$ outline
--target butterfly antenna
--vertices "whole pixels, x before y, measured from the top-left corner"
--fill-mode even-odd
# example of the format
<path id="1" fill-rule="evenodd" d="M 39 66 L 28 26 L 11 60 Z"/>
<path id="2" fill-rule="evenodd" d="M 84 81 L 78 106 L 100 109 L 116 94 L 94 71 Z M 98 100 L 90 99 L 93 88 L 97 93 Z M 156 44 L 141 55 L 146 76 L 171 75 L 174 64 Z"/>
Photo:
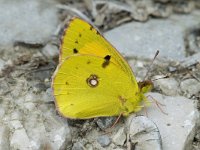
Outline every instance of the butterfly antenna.
<path id="1" fill-rule="evenodd" d="M 151 68 L 154 61 L 158 55 L 159 54 L 159 50 L 157 50 L 155 56 L 154 54 L 154 58 L 153 58 L 149 67 L 143 81 L 146 80 L 146 79 Z"/>

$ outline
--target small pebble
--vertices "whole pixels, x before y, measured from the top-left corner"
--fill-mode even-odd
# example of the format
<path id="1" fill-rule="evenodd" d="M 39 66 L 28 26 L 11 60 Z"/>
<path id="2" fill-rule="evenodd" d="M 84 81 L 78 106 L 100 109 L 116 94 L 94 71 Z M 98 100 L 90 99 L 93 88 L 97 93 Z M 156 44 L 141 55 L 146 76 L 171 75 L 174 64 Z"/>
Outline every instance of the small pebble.
<path id="1" fill-rule="evenodd" d="M 97 125 L 98 125 L 100 129 L 104 130 L 112 126 L 116 119 L 116 117 L 106 117 L 102 118 L 99 118 L 97 121 Z"/>
<path id="2" fill-rule="evenodd" d="M 169 72 L 173 72 L 177 70 L 177 68 L 170 66 L 168 68 Z"/>
<path id="3" fill-rule="evenodd" d="M 159 88 L 164 94 L 174 96 L 178 94 L 178 82 L 173 78 L 167 78 L 165 79 L 161 79 L 155 80 L 154 84 L 156 88 Z M 157 77 L 155 78 L 160 78 L 158 77 Z"/>
<path id="4" fill-rule="evenodd" d="M 123 146 L 126 140 L 126 135 L 124 131 L 124 128 L 120 128 L 117 133 L 113 136 L 113 141 L 116 145 Z"/>
<path id="5" fill-rule="evenodd" d="M 47 44 L 42 50 L 43 54 L 48 58 L 50 59 L 54 58 L 59 55 L 59 51 L 57 46 L 56 48 L 56 46 L 51 44 Z"/>
<path id="6" fill-rule="evenodd" d="M 129 120 L 128 131 L 128 144 L 127 142 L 129 149 L 140 150 L 146 150 L 150 149 L 155 150 L 161 150 L 162 148 L 161 137 L 158 129 L 155 123 L 153 122 L 148 118 L 144 116 L 142 116 L 134 117 L 130 116 L 128 122 Z"/>
<path id="7" fill-rule="evenodd" d="M 103 136 L 99 136 L 97 139 L 97 142 L 103 147 L 104 147 L 108 146 L 111 142 L 109 137 L 106 135 L 101 135 Z"/>
<path id="8" fill-rule="evenodd" d="M 72 150 L 84 150 L 84 146 L 79 142 L 78 142 L 74 143 L 74 144 L 72 148 Z"/>
<path id="9" fill-rule="evenodd" d="M 183 81 L 182 81 L 180 85 L 181 89 L 184 93 L 187 93 L 193 95 L 198 94 L 196 93 L 200 92 L 200 82 L 199 82 L 195 79 L 188 79 Z"/>

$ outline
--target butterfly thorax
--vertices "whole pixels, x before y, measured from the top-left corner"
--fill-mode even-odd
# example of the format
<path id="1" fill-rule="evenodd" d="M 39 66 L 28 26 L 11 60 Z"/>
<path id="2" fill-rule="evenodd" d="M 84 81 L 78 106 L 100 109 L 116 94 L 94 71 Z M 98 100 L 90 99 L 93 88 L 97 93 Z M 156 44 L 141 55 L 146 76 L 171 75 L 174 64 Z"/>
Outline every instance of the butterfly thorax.
<path id="1" fill-rule="evenodd" d="M 138 82 L 138 84 L 139 90 L 135 97 L 128 99 L 125 103 L 124 101 L 123 107 L 124 111 L 123 115 L 126 116 L 127 116 L 131 113 L 133 112 L 137 112 L 139 111 L 146 105 L 147 101 L 147 100 L 144 94 L 148 92 L 153 88 L 153 84 L 151 80 L 144 80 L 146 81 Z M 122 96 L 120 99 L 124 100 L 123 99 Z"/>
<path id="2" fill-rule="evenodd" d="M 142 81 L 138 82 L 138 86 L 141 93 L 143 93 L 143 94 L 148 92 L 152 90 L 153 86 L 153 82 L 150 80 L 144 80 L 146 81 Z"/>

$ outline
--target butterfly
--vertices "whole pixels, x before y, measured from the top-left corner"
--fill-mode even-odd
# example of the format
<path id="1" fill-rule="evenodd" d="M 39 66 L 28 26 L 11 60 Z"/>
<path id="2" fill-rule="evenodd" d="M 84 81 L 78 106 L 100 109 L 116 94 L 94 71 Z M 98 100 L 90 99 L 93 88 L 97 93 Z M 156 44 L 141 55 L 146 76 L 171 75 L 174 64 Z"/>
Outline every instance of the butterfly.
<path id="1" fill-rule="evenodd" d="M 118 116 L 120 115 L 127 116 L 142 109 L 147 102 L 147 98 L 143 95 L 152 89 L 153 83 L 148 80 L 141 82 L 137 82 L 131 68 L 119 52 L 101 35 L 97 29 L 82 19 L 75 17 L 70 20 L 63 33 L 60 48 L 59 63 L 55 72 L 52 78 L 52 87 L 55 100 L 55 104 L 58 111 L 61 115 L 67 118 L 79 119 L 83 119 L 108 116 Z"/>

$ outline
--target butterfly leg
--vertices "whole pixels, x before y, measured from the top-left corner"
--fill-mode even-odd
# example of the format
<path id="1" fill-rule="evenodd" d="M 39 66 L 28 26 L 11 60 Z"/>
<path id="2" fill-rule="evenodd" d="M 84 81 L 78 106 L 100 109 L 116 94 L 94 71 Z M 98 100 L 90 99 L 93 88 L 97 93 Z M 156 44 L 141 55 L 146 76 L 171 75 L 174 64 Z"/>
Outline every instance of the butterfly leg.
<path id="1" fill-rule="evenodd" d="M 120 113 L 120 114 L 117 118 L 113 124 L 110 128 L 112 129 L 118 122 L 121 117 L 122 117 L 123 113 Z"/>
<path id="2" fill-rule="evenodd" d="M 168 113 L 164 112 L 162 108 L 160 107 L 163 106 L 167 106 L 159 102 L 150 95 L 146 96 L 149 97 L 150 97 L 159 109 L 163 114 L 168 115 Z"/>
<path id="3" fill-rule="evenodd" d="M 120 113 L 120 114 L 115 121 L 111 127 L 109 128 L 108 129 L 105 133 L 106 134 L 108 134 L 112 132 L 111 129 L 115 128 L 114 127 L 118 122 L 121 117 L 122 117 L 123 113 Z"/>
<path id="4" fill-rule="evenodd" d="M 148 113 L 146 108 L 148 107 L 144 106 L 144 110 L 146 117 L 148 117 Z"/>

